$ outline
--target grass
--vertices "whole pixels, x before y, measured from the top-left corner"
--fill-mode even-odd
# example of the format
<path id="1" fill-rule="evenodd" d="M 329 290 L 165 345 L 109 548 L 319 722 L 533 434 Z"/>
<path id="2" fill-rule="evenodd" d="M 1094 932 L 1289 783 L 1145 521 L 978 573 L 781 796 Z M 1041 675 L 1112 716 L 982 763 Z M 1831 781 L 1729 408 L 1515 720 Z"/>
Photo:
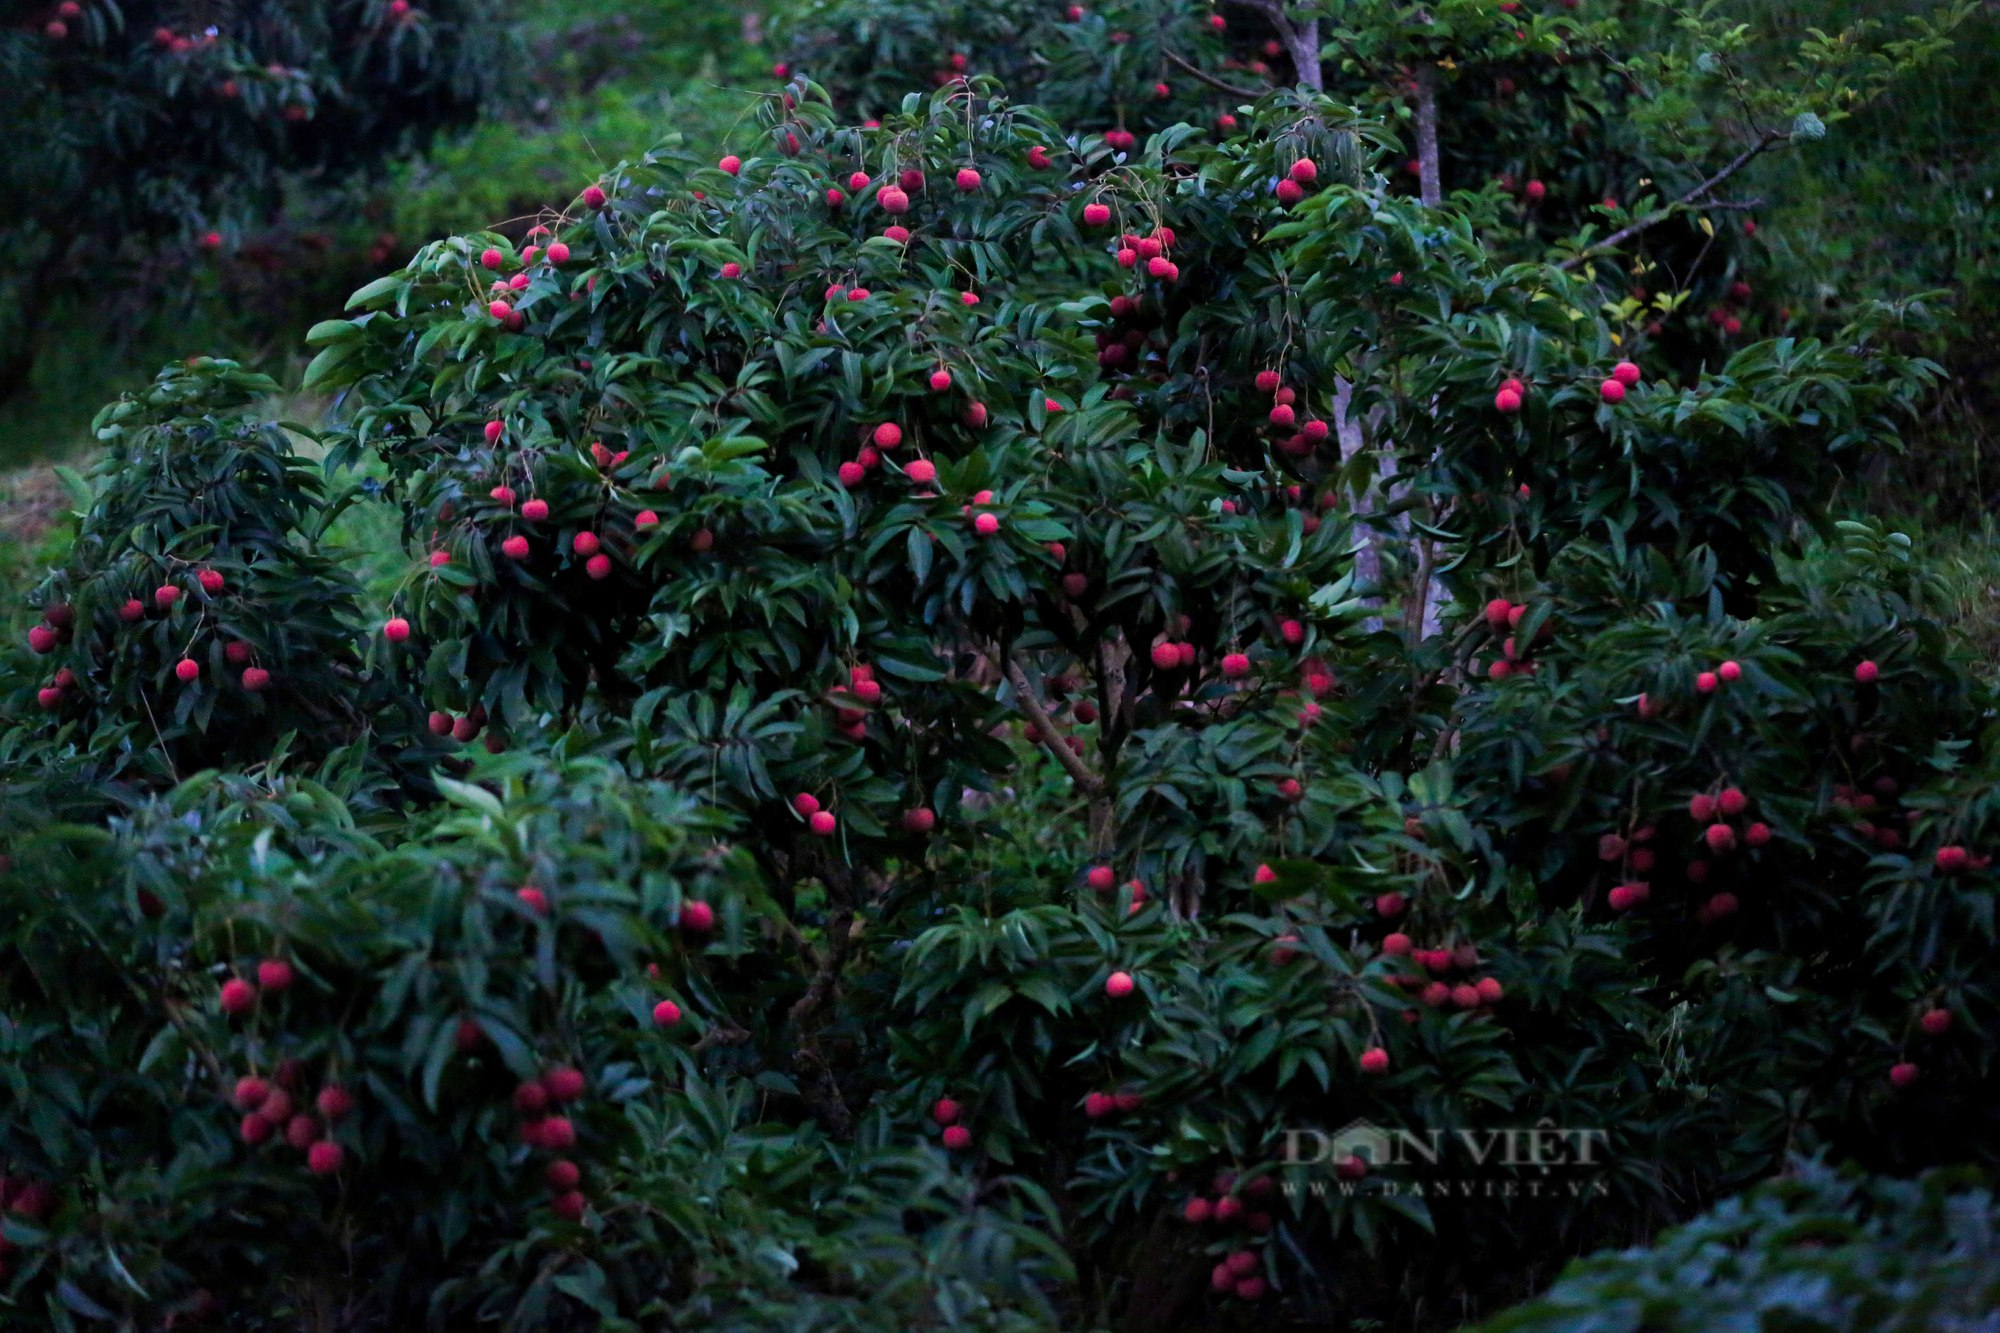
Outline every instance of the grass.
<path id="1" fill-rule="evenodd" d="M 1989 514 L 1976 526 L 1941 530 L 1927 544 L 1926 558 L 1951 590 L 1951 603 L 1946 617 L 1987 681 L 2000 681 L 2000 524 Z"/>

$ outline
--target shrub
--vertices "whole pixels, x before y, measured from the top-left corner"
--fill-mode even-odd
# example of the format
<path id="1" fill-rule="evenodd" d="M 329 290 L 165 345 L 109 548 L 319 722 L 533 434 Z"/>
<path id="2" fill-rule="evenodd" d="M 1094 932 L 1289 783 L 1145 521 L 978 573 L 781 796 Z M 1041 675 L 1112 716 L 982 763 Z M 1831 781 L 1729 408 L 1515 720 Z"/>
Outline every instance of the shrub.
<path id="1" fill-rule="evenodd" d="M 1846 1179 L 1815 1167 L 1754 1189 L 1660 1238 L 1652 1247 L 1578 1263 L 1546 1296 L 1481 1326 L 1492 1333 L 1532 1333 L 1537 1330 L 1597 1333 L 1636 1329 L 1699 1330 L 1718 1328 L 1749 1310 L 1765 1323 L 1787 1322 L 1832 1330 L 1923 1329 L 1977 1326 L 2000 1299 L 1995 1286 L 1995 1211 L 1991 1192 L 1968 1173 L 1937 1172 L 1911 1182 Z"/>
<path id="2" fill-rule="evenodd" d="M 73 1023 L 9 1025 L 10 1094 L 0 1147 L 10 1165 L 9 1263 L 16 1288 L 59 1328 L 100 1319 L 224 1314 L 230 1327 L 287 1327 L 311 1317 L 354 1328 L 506 1316 L 530 1326 L 579 1326 L 587 1311 L 753 1317 L 800 1262 L 811 1263 L 828 1320 L 866 1294 L 882 1328 L 937 1301 L 956 1309 L 1042 1307 L 1032 1280 L 1063 1275 L 1062 1256 L 1022 1218 L 1047 1218 L 1048 1200 L 992 1182 L 978 1192 L 931 1154 L 892 1144 L 883 1124 L 840 1152 L 807 1127 L 780 1134 L 754 1126 L 750 1082 L 714 1086 L 697 1068 L 699 1044 L 651 1013 L 669 995 L 693 1006 L 744 945 L 736 903 L 744 862 L 707 846 L 719 828 L 682 797 L 588 762 L 522 769 L 500 799 L 446 782 L 453 804 L 403 830 L 416 841 L 386 847 L 354 825 L 339 793 L 302 778 L 203 775 L 109 823 L 108 836 L 57 826 L 18 846 L 15 874 L 63 891 L 8 903 L 9 1013 L 70 1013 Z M 494 1272 L 548 1243 L 574 1254 L 496 1282 Z M 708 957 L 687 903 L 725 904 Z M 905 1212 L 932 1219 L 921 1241 L 904 1235 Z M 527 879 L 544 887 L 545 911 L 523 901 Z M 233 1014 L 232 984 L 253 998 Z"/>

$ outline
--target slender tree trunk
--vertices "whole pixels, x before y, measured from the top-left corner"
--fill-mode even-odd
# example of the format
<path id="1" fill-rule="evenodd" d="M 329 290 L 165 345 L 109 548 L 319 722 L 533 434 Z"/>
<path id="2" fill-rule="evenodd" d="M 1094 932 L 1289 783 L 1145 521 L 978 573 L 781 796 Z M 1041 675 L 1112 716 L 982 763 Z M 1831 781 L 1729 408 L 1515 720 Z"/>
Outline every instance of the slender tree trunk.
<path id="1" fill-rule="evenodd" d="M 1286 24 L 1286 44 L 1301 82 L 1316 92 L 1322 92 L 1324 87 L 1319 51 L 1320 45 L 1318 19 L 1307 19 L 1300 24 Z"/>
<path id="2" fill-rule="evenodd" d="M 1258 0 L 1255 7 L 1272 23 L 1295 68 L 1299 83 L 1319 93 L 1324 90 L 1318 19 L 1293 20 L 1286 15 L 1281 0 Z M 1437 208 L 1442 197 L 1437 140 L 1437 76 L 1435 68 L 1426 64 L 1417 71 L 1417 132 L 1422 204 Z M 1421 600 L 1422 613 L 1405 617 L 1411 634 L 1426 638 L 1439 631 L 1441 605 L 1447 598 L 1441 582 L 1430 571 L 1432 563 L 1428 546 L 1419 551 L 1413 542 L 1410 549 L 1418 552 L 1415 577 L 1422 585 L 1412 596 Z M 1351 411 L 1353 385 L 1337 378 L 1332 416 L 1344 463 L 1369 446 L 1368 432 Z M 1356 554 L 1356 572 L 1361 580 L 1379 587 L 1383 575 L 1379 538 L 1371 536 Z M 1394 495 L 1395 460 L 1392 453 L 1378 452 L 1376 469 L 1384 494 Z M 1362 517 L 1374 508 L 1370 494 L 1358 496 L 1354 513 Z M 1376 615 L 1367 622 L 1371 631 L 1382 627 L 1382 618 Z M 1408 522 L 1397 524 L 1407 539 L 1411 532 Z"/>
<path id="3" fill-rule="evenodd" d="M 1438 145 L 1438 80 L 1436 67 L 1425 63 L 1416 70 L 1416 126 L 1421 202 L 1427 208 L 1438 208 L 1443 200 Z M 1441 608 L 1449 598 L 1442 582 L 1434 572 L 1434 550 L 1430 537 L 1415 538 L 1412 548 L 1416 554 L 1412 593 L 1418 614 L 1406 616 L 1406 632 L 1413 645 L 1441 632 Z"/>
<path id="4" fill-rule="evenodd" d="M 1361 424 L 1352 409 L 1353 384 L 1344 378 L 1336 378 L 1332 416 L 1343 465 L 1367 448 L 1367 440 Z M 1383 575 L 1378 535 L 1370 533 L 1355 555 L 1355 574 L 1363 583 L 1379 587 Z M 1372 482 L 1370 490 L 1357 496 L 1353 510 L 1357 518 L 1372 511 Z M 1380 616 L 1372 616 L 1364 623 L 1370 633 L 1382 628 Z"/>
<path id="5" fill-rule="evenodd" d="M 1438 72 L 1434 63 L 1421 63 L 1414 72 L 1416 133 L 1421 203 L 1427 208 L 1438 208 L 1443 200 L 1438 145 Z M 1410 547 L 1415 554 L 1411 613 L 1405 615 L 1405 632 L 1413 645 L 1434 635 L 1441 629 L 1441 608 L 1448 595 L 1434 571 L 1434 549 L 1430 538 L 1416 538 Z"/>
<path id="6" fill-rule="evenodd" d="M 1421 201 L 1426 207 L 1436 208 L 1441 204 L 1442 193 L 1437 140 L 1438 119 L 1437 96 L 1437 76 L 1435 68 L 1427 64 L 1419 67 L 1416 74 L 1416 125 Z"/>
<path id="7" fill-rule="evenodd" d="M 1282 0 L 1255 0 L 1254 7 L 1271 23 L 1294 66 L 1298 82 L 1317 92 L 1323 91 L 1324 86 L 1320 60 L 1320 41 L 1318 19 L 1312 18 L 1296 21 L 1286 16 Z"/>

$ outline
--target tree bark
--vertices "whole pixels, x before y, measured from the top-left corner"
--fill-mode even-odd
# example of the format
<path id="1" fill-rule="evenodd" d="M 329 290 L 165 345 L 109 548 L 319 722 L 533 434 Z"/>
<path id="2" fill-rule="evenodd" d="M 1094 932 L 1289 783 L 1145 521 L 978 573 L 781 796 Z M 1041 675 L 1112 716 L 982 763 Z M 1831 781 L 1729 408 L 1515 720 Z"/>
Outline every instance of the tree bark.
<path id="1" fill-rule="evenodd" d="M 1104 777 L 1090 769 L 1057 732 L 1053 721 L 1036 696 L 1024 671 L 1007 655 L 1003 655 L 1006 677 L 1014 692 L 1017 708 L 1036 730 L 1042 744 L 1064 769 L 1088 800 L 1089 831 L 1092 850 L 1099 853 L 1108 851 L 1115 839 L 1112 792 Z M 1104 706 L 1100 713 L 1107 731 L 1112 727 L 1110 707 Z"/>
<path id="2" fill-rule="evenodd" d="M 1437 136 L 1438 122 L 1437 95 L 1437 76 L 1435 68 L 1427 64 L 1419 67 L 1416 73 L 1416 124 L 1421 202 L 1427 207 L 1437 208 L 1442 202 L 1442 195 Z"/>
<path id="3" fill-rule="evenodd" d="M 1312 18 L 1296 22 L 1286 16 L 1281 0 L 1257 0 L 1252 6 L 1271 23 L 1294 66 L 1298 82 L 1317 92 L 1323 92 L 1324 84 L 1320 61 L 1320 42 L 1318 19 Z"/>

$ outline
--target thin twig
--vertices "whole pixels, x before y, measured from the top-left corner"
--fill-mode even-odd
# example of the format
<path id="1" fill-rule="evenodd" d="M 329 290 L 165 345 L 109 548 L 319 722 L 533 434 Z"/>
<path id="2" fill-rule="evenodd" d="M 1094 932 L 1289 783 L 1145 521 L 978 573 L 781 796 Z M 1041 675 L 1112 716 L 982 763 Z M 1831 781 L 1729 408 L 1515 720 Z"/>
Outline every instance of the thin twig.
<path id="1" fill-rule="evenodd" d="M 1417 542 L 1418 560 L 1411 602 L 1405 610 L 1405 634 L 1413 646 L 1422 641 L 1426 627 L 1428 595 L 1430 587 L 1434 557 L 1433 541 L 1428 537 L 1422 537 Z"/>
<path id="2" fill-rule="evenodd" d="M 156 738 L 156 742 L 169 770 L 170 777 L 177 786 L 180 782 L 176 768 L 157 723 L 150 705 L 150 701 L 143 687 L 139 692 Z"/>
<path id="3" fill-rule="evenodd" d="M 1163 55 L 1168 62 L 1210 87 L 1237 97 L 1253 101 L 1262 96 L 1263 92 L 1232 84 L 1209 73 L 1171 50 L 1164 50 Z"/>
<path id="4" fill-rule="evenodd" d="M 1763 153 L 1791 138 L 1787 132 L 1767 131 L 1730 162 L 1668 206 L 1632 223 L 1578 254 L 1560 262 L 1556 268 L 1568 271 L 1644 232 L 1697 203 Z M 1728 206 L 1718 203 L 1704 206 L 1720 208 Z"/>
<path id="5" fill-rule="evenodd" d="M 692 1047 L 692 1051 L 698 1053 L 718 1045 L 740 1044 L 750 1040 L 751 1034 L 740 1026 L 731 1023 L 712 1026 Z"/>

